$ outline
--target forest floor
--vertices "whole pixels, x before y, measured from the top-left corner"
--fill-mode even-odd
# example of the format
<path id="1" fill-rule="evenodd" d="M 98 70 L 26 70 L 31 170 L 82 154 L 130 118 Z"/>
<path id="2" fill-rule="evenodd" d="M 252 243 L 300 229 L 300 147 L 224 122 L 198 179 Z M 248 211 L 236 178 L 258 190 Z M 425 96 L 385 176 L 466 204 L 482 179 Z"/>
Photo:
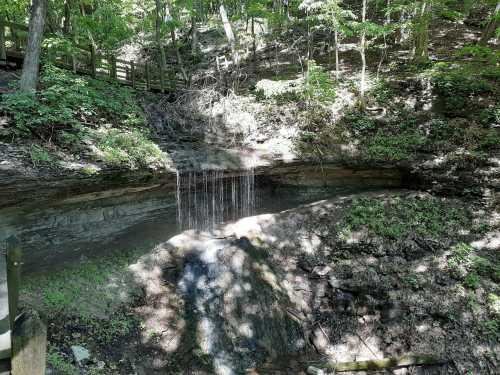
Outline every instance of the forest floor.
<path id="1" fill-rule="evenodd" d="M 295 374 L 304 374 L 311 360 L 329 360 L 340 362 L 377 359 L 413 354 L 430 354 L 446 365 L 398 370 L 394 372 L 418 374 L 469 373 L 494 374 L 499 368 L 500 308 L 498 255 L 500 219 L 495 210 L 480 203 L 461 199 L 437 198 L 429 194 L 401 191 L 383 191 L 325 200 L 280 213 L 250 217 L 220 227 L 215 234 L 187 231 L 152 249 L 144 249 L 84 262 L 51 274 L 28 277 L 21 293 L 23 304 L 37 308 L 47 315 L 49 324 L 49 363 L 53 374 Z M 77 365 L 70 350 L 74 344 L 90 351 L 90 358 Z"/>

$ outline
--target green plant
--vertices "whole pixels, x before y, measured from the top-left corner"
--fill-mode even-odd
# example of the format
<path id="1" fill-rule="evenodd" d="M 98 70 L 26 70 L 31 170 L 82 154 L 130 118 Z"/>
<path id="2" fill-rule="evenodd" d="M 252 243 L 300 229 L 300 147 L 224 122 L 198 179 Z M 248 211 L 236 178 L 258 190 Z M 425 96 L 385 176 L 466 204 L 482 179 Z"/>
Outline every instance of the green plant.
<path id="1" fill-rule="evenodd" d="M 149 166 L 153 164 L 160 164 L 164 162 L 165 156 L 158 146 L 148 139 L 146 135 L 138 130 L 123 131 L 118 129 L 111 129 L 93 133 L 97 139 L 97 146 L 102 153 L 104 161 L 111 166 L 120 167 L 127 167 L 133 169 Z"/>
<path id="2" fill-rule="evenodd" d="M 345 215 L 343 227 L 353 231 L 364 226 L 377 235 L 394 239 L 402 238 L 411 233 L 430 236 L 437 236 L 448 232 L 470 221 L 465 210 L 460 207 L 452 207 L 436 198 L 420 199 L 406 199 L 396 198 L 386 201 L 378 199 L 364 198 L 355 200 Z"/>
<path id="3" fill-rule="evenodd" d="M 489 338 L 497 340 L 500 339 L 500 320 L 498 319 L 490 319 L 492 320 L 487 320 L 480 323 L 480 327 Z"/>
<path id="4" fill-rule="evenodd" d="M 58 373 L 62 375 L 75 375 L 79 374 L 79 372 L 75 365 L 71 361 L 71 360 L 59 353 L 55 347 L 49 346 L 47 357 L 47 363 Z"/>
<path id="5" fill-rule="evenodd" d="M 336 95 L 333 82 L 328 72 L 325 71 L 324 68 L 316 64 L 315 60 L 309 60 L 307 74 L 302 94 L 306 100 L 316 102 L 328 102 L 334 100 Z"/>
<path id="6" fill-rule="evenodd" d="M 494 87 L 487 81 L 473 75 L 469 72 L 462 70 L 439 70 L 432 79 L 433 88 L 434 92 L 438 97 L 440 105 L 444 113 L 449 116 L 469 115 L 470 109 L 475 104 L 473 100 L 476 96 L 494 93 Z"/>
<path id="7" fill-rule="evenodd" d="M 464 279 L 464 285 L 469 288 L 472 289 L 477 289 L 479 285 L 481 280 L 479 275 L 478 274 L 474 272 L 471 272 L 467 274 L 467 275 Z"/>
<path id="8" fill-rule="evenodd" d="M 82 77 L 56 67 L 52 65 L 46 65 L 41 73 L 40 81 L 41 89 L 36 95 L 17 91 L 11 94 L 7 94 L 0 104 L 0 111 L 6 114 L 11 120 L 11 131 L 18 136 L 27 136 L 34 134 L 43 137 L 56 131 L 56 140 L 59 131 L 70 131 L 78 128 L 78 125 L 96 125 L 110 123 L 117 126 L 136 127 L 144 124 L 144 114 L 138 105 L 133 91 L 125 87 L 98 80 Z"/>
<path id="9" fill-rule="evenodd" d="M 363 113 L 357 112 L 350 112 L 345 115 L 343 120 L 347 128 L 351 128 L 356 135 L 358 135 L 374 131 L 376 128 L 376 124 L 374 120 Z"/>
<path id="10" fill-rule="evenodd" d="M 417 133 L 410 131 L 395 135 L 387 134 L 382 131 L 378 131 L 373 138 L 368 141 L 365 152 L 370 159 L 393 160 L 402 160 L 411 157 L 419 148 L 425 144 L 425 138 Z"/>
<path id="11" fill-rule="evenodd" d="M 37 167 L 42 166 L 51 166 L 55 164 L 55 159 L 47 150 L 42 147 L 38 145 L 32 145 L 30 148 L 30 158 L 33 165 L 33 166 Z"/>
<path id="12" fill-rule="evenodd" d="M 377 102 L 382 105 L 388 105 L 395 96 L 396 94 L 387 81 L 382 79 L 377 82 L 371 92 L 371 93 Z"/>
<path id="13" fill-rule="evenodd" d="M 487 298 L 488 308 L 489 312 L 493 315 L 499 317 L 500 317 L 500 296 L 494 293 L 489 293 Z"/>

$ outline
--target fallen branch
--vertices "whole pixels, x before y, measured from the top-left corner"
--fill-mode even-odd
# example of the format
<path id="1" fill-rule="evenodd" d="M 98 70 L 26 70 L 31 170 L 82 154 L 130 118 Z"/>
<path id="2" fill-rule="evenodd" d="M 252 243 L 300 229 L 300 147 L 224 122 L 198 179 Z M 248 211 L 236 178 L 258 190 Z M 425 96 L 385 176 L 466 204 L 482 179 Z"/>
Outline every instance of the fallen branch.
<path id="1" fill-rule="evenodd" d="M 446 364 L 448 361 L 438 359 L 432 356 L 426 355 L 410 355 L 412 356 L 395 357 L 376 360 L 345 362 L 330 362 L 316 363 L 308 367 L 307 374 L 314 375 L 325 374 L 324 370 L 337 372 L 352 371 L 356 371 L 377 370 L 401 367 Z"/>

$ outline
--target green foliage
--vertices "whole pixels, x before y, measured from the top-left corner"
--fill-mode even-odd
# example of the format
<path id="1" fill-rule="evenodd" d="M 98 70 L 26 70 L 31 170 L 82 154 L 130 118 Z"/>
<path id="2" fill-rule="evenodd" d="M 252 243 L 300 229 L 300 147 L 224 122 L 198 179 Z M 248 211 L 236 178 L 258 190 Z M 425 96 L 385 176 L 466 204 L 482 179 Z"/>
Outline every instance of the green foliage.
<path id="1" fill-rule="evenodd" d="M 32 164 L 36 167 L 45 166 L 54 166 L 55 164 L 55 159 L 47 150 L 42 147 L 38 145 L 32 145 L 30 149 L 30 156 Z"/>
<path id="2" fill-rule="evenodd" d="M 469 288 L 472 289 L 477 289 L 479 286 L 480 282 L 480 278 L 478 274 L 474 272 L 471 272 L 467 274 L 467 275 L 464 279 L 464 285 Z"/>
<path id="3" fill-rule="evenodd" d="M 70 359 L 64 356 L 60 353 L 53 346 L 49 346 L 47 357 L 47 362 L 58 374 L 63 375 L 75 375 L 79 374 L 79 370 L 77 368 Z"/>
<path id="4" fill-rule="evenodd" d="M 472 289 L 476 289 L 479 285 L 481 281 L 480 275 L 481 276 L 496 280 L 500 271 L 500 267 L 484 257 L 480 256 L 474 254 L 475 250 L 469 245 L 465 243 L 459 243 L 452 247 L 450 256 L 448 258 L 447 264 L 452 276 L 462 281 L 465 286 Z"/>
<path id="5" fill-rule="evenodd" d="M 81 319 L 85 326 L 89 336 L 101 344 L 108 345 L 112 344 L 113 342 L 129 335 L 140 325 L 137 317 L 123 312 L 120 310 L 111 315 L 108 319 L 102 319 L 90 316 L 83 316 Z"/>
<path id="6" fill-rule="evenodd" d="M 385 106 L 386 105 L 390 104 L 392 99 L 394 98 L 395 94 L 394 90 L 390 87 L 387 81 L 383 80 L 379 80 L 376 84 L 374 88 L 372 89 L 371 93 L 377 102 L 378 103 Z"/>
<path id="7" fill-rule="evenodd" d="M 326 72 L 324 68 L 318 65 L 311 59 L 308 63 L 308 69 L 307 76 L 303 91 L 303 95 L 306 100 L 317 102 L 328 102 L 335 99 L 335 91 L 333 82 L 328 72 Z"/>
<path id="8" fill-rule="evenodd" d="M 56 318 L 61 314 L 77 315 L 89 319 L 97 315 L 106 314 L 122 302 L 121 297 L 116 289 L 120 284 L 129 285 L 129 290 L 132 294 L 137 292 L 127 278 L 128 271 L 126 267 L 138 258 L 139 252 L 129 251 L 115 254 L 111 257 L 95 260 L 69 267 L 63 270 L 25 278 L 21 290 L 22 297 L 26 303 L 33 303 L 37 309 L 43 311 L 50 318 Z M 94 303 L 99 300 L 98 306 Z"/>
<path id="9" fill-rule="evenodd" d="M 465 71 L 461 70 L 441 70 L 432 79 L 433 89 L 439 100 L 444 113 L 449 116 L 465 116 L 470 114 L 471 108 L 475 105 L 474 100 L 477 96 L 491 94 L 494 92 L 494 88 L 488 81 L 477 78 L 479 77 L 472 76 Z"/>
<path id="10" fill-rule="evenodd" d="M 459 49 L 455 53 L 457 57 L 470 57 L 476 59 L 485 61 L 495 65 L 500 58 L 500 52 L 489 47 L 475 44 L 473 45 L 467 45 Z"/>
<path id="11" fill-rule="evenodd" d="M 484 332 L 490 339 L 499 341 L 500 337 L 500 319 L 490 319 L 492 320 L 481 321 L 480 326 Z"/>
<path id="12" fill-rule="evenodd" d="M 448 203 L 435 198 L 418 199 L 414 198 L 396 198 L 387 202 L 380 199 L 364 198 L 354 201 L 344 219 L 345 226 L 353 231 L 365 226 L 374 234 L 392 239 L 399 239 L 412 233 L 435 237 L 450 232 L 455 229 L 470 222 L 467 212 L 461 207 L 453 207 Z"/>
<path id="13" fill-rule="evenodd" d="M 420 147 L 425 144 L 425 138 L 417 133 L 415 132 L 409 131 L 394 135 L 379 131 L 375 135 L 372 139 L 368 141 L 366 148 L 366 153 L 369 158 L 379 160 L 393 160 L 395 161 L 407 159 L 413 156 Z"/>
<path id="14" fill-rule="evenodd" d="M 367 134 L 365 133 L 373 132 L 377 128 L 375 120 L 369 117 L 365 114 L 361 112 L 350 112 L 345 115 L 343 121 L 347 127 L 351 128 L 356 135 Z"/>
<path id="15" fill-rule="evenodd" d="M 22 136 L 52 132 L 54 128 L 76 131 L 78 125 L 87 124 L 97 125 L 107 123 L 123 126 L 134 127 L 144 124 L 143 114 L 135 99 L 133 91 L 118 85 L 113 85 L 102 81 L 84 78 L 48 64 L 42 72 L 40 81 L 42 88 L 36 96 L 20 92 L 8 94 L 0 104 L 0 111 L 8 115 L 11 119 L 13 133 Z"/>
<path id="16" fill-rule="evenodd" d="M 109 165 L 116 167 L 126 167 L 132 169 L 136 169 L 140 167 L 146 167 L 155 164 L 160 164 L 165 160 L 165 156 L 156 144 L 151 141 L 144 133 L 134 129 L 130 131 L 126 131 L 118 129 L 111 129 L 93 133 L 97 139 L 97 146 L 102 153 L 105 162 Z"/>

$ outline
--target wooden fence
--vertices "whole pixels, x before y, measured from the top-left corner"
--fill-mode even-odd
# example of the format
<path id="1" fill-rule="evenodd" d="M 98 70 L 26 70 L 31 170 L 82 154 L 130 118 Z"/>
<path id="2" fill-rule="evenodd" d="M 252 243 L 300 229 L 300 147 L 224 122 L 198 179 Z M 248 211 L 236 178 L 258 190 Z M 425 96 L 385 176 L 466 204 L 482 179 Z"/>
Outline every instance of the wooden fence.
<path id="1" fill-rule="evenodd" d="M 159 64 L 147 63 L 141 63 L 134 61 L 128 61 L 120 59 L 113 55 L 104 55 L 98 52 L 90 43 L 88 46 L 82 45 L 65 49 L 61 47 L 49 46 L 43 50 L 47 59 L 59 67 L 70 70 L 78 74 L 88 75 L 98 79 L 113 81 L 141 90 L 156 91 L 170 91 L 187 86 L 186 82 L 181 78 L 181 73 L 171 64 L 166 70 L 162 70 Z M 28 28 L 27 26 L 0 20 L 0 56 L 0 60 L 17 62 L 22 61 L 27 40 Z M 46 38 L 51 36 L 46 34 Z"/>

